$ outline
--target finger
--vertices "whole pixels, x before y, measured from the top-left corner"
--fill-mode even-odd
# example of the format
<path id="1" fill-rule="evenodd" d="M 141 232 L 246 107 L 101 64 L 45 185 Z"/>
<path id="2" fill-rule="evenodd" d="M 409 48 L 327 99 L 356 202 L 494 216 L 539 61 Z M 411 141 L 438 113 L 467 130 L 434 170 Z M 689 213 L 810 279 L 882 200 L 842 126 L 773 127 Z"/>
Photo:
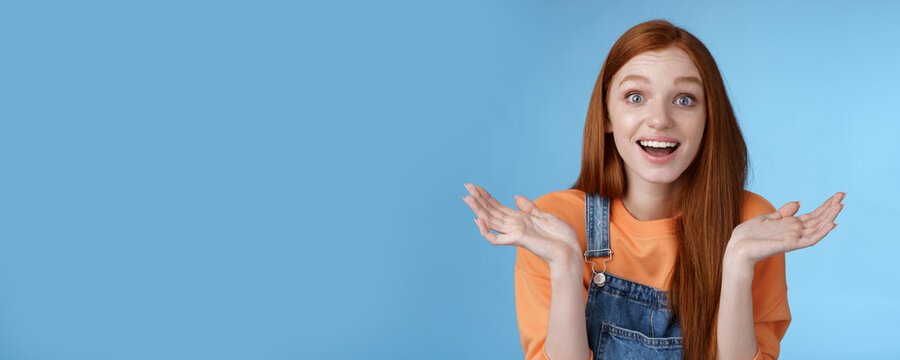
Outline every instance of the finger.
<path id="1" fill-rule="evenodd" d="M 829 222 L 833 222 L 844 207 L 844 204 L 840 203 L 839 203 L 835 205 L 834 205 L 824 218 L 825 221 Z"/>
<path id="2" fill-rule="evenodd" d="M 473 210 L 479 217 L 478 219 L 483 221 L 486 227 L 493 230 L 504 233 L 508 232 L 510 228 L 509 228 L 506 217 L 495 217 L 480 208 L 478 204 L 474 204 L 474 200 L 470 197 L 464 197 L 464 198 Z"/>
<path id="3" fill-rule="evenodd" d="M 463 196 L 462 198 L 466 203 L 478 217 L 484 220 L 489 223 L 489 226 L 493 226 L 495 221 L 497 221 L 495 217 L 482 206 L 474 197 L 470 195 L 471 196 Z"/>
<path id="4" fill-rule="evenodd" d="M 528 213 L 534 216 L 540 217 L 542 218 L 546 217 L 546 213 L 541 210 L 530 200 L 526 197 L 516 195 L 515 200 L 516 204 L 519 209 Z"/>
<path id="5" fill-rule="evenodd" d="M 803 248 L 812 246 L 816 244 L 826 236 L 837 224 L 831 222 L 827 222 L 819 225 L 813 232 L 808 235 L 806 235 L 800 240 L 799 248 Z"/>
<path id="6" fill-rule="evenodd" d="M 515 214 L 516 210 L 515 210 L 503 205 L 489 194 L 486 190 L 481 187 L 474 184 L 466 184 L 467 190 L 482 202 L 485 206 L 508 215 Z"/>
<path id="7" fill-rule="evenodd" d="M 496 231 L 505 233 L 510 230 L 509 223 L 513 218 L 513 217 L 491 208 L 486 208 L 483 201 L 479 202 L 477 198 L 471 195 L 469 196 L 463 196 L 464 201 L 468 204 L 479 217 L 484 220 L 486 225 L 491 229 Z"/>
<path id="8" fill-rule="evenodd" d="M 497 239 L 495 234 L 491 232 L 487 229 L 487 225 L 484 223 L 484 219 L 476 218 L 475 221 L 481 235 L 493 244 Z"/>
<path id="9" fill-rule="evenodd" d="M 817 217 L 811 218 L 804 222 L 804 228 L 810 228 L 817 229 L 821 224 L 833 222 L 837 216 L 843 208 L 844 204 L 838 203 L 833 204 Z"/>
<path id="10" fill-rule="evenodd" d="M 781 218 L 792 217 L 799 209 L 800 205 L 800 201 L 793 201 L 787 203 L 784 205 L 774 213 L 772 213 L 772 217 L 776 219 Z"/>
<path id="11" fill-rule="evenodd" d="M 477 189 L 477 186 L 472 184 L 468 184 L 467 188 L 471 188 L 470 193 L 472 194 L 471 198 L 476 202 L 487 212 L 493 217 L 498 218 L 503 218 L 507 216 L 515 213 L 515 211 L 510 209 L 511 211 L 508 212 L 501 209 L 505 207 L 504 206 L 495 201 L 492 203 L 487 199 L 490 199 L 489 195 L 486 197 L 481 194 Z"/>
<path id="12" fill-rule="evenodd" d="M 812 246 L 826 236 L 837 224 L 833 222 L 838 214 L 842 211 L 844 204 L 839 203 L 833 205 L 828 211 L 820 217 L 821 219 L 814 225 L 804 230 L 804 238 L 805 246 Z"/>
<path id="13" fill-rule="evenodd" d="M 506 206 L 502 205 L 497 199 L 492 196 L 483 188 L 479 186 L 472 184 L 472 185 L 481 198 L 487 199 L 488 202 L 496 208 L 508 215 L 512 215 L 516 213 L 516 210 Z"/>
<path id="14" fill-rule="evenodd" d="M 816 218 L 809 220 L 803 224 L 804 229 L 803 232 L 803 239 L 811 238 L 815 236 L 815 234 L 819 233 L 822 227 L 826 223 L 824 220 L 824 213 L 822 215 Z"/>
<path id="15" fill-rule="evenodd" d="M 799 216 L 801 220 L 805 222 L 810 218 L 818 217 L 819 216 L 826 212 L 829 207 L 833 204 L 840 202 L 843 198 L 844 193 L 838 192 L 833 195 L 820 205 L 817 209 L 810 213 Z"/>
<path id="16" fill-rule="evenodd" d="M 493 233 L 488 229 L 487 225 L 484 221 L 484 219 L 475 219 L 476 224 L 479 228 L 480 234 L 492 244 L 495 245 L 507 245 L 512 244 L 507 236 L 499 235 Z"/>
<path id="17" fill-rule="evenodd" d="M 822 205 L 821 205 L 814 211 L 808 214 L 801 215 L 801 220 L 805 220 L 808 218 L 812 218 L 819 217 L 825 213 L 829 208 L 831 206 L 839 202 L 838 198 L 842 193 L 838 192 L 833 195 L 824 201 Z"/>
<path id="18" fill-rule="evenodd" d="M 826 213 L 833 205 L 827 202 L 811 213 L 801 215 L 797 217 L 801 222 L 803 224 L 804 228 L 808 228 L 814 230 L 822 223 Z"/>

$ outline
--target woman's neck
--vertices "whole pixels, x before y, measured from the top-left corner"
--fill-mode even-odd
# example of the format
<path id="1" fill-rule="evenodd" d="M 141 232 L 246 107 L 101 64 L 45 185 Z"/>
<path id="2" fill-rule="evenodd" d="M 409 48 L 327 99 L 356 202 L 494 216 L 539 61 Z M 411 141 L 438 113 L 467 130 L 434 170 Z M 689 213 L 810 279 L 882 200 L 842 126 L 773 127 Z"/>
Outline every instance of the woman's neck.
<path id="1" fill-rule="evenodd" d="M 670 184 L 658 184 L 642 182 L 629 183 L 626 193 L 622 200 L 623 204 L 631 215 L 636 219 L 640 221 L 649 221 L 670 218 L 675 215 L 670 209 L 678 188 L 677 181 Z"/>

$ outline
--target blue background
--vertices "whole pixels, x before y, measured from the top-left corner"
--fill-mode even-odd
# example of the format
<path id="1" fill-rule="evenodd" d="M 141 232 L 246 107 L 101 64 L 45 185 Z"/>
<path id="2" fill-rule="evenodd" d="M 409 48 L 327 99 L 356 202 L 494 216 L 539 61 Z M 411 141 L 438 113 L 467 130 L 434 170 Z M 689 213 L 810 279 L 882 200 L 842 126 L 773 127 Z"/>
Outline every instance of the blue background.
<path id="1" fill-rule="evenodd" d="M 750 150 L 752 175 L 748 187 L 777 206 L 800 199 L 806 213 L 837 191 L 848 191 L 838 227 L 817 246 L 786 255 L 792 322 L 782 343 L 783 358 L 897 358 L 895 326 L 900 320 L 898 280 L 900 169 L 895 138 L 900 131 L 899 5 L 882 2 L 761 2 L 453 1 L 315 2 L 251 1 L 25 1 L 0 4 L 0 345 L 0 359 L 178 359 L 521 358 L 513 294 L 514 247 L 495 247 L 480 236 L 464 201 L 464 181 L 482 185 L 509 207 L 515 194 L 533 198 L 570 187 L 579 172 L 583 126 L 591 90 L 610 46 L 625 30 L 642 21 L 662 17 L 692 32 L 709 47 L 720 67 Z"/>

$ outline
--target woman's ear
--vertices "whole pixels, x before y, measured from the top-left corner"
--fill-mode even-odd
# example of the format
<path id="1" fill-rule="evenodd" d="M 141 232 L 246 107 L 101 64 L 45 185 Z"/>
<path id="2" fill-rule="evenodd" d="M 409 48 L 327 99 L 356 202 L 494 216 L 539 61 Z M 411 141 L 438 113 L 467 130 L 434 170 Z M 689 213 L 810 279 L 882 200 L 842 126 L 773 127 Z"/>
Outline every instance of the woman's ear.
<path id="1" fill-rule="evenodd" d="M 610 120 L 609 114 L 606 108 L 603 112 L 604 132 L 607 133 L 613 133 L 612 123 Z"/>

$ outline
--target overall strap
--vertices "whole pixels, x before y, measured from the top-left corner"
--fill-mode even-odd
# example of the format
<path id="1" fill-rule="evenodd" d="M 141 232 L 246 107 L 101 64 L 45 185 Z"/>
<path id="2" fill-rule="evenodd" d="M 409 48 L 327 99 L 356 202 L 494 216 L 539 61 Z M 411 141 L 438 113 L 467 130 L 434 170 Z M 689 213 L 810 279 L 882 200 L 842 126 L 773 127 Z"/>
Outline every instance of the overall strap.
<path id="1" fill-rule="evenodd" d="M 611 251 L 609 245 L 609 216 L 610 202 L 608 198 L 592 193 L 587 193 L 585 201 L 585 209 L 587 250 L 584 255 L 586 259 L 592 257 L 606 257 L 611 255 Z"/>

